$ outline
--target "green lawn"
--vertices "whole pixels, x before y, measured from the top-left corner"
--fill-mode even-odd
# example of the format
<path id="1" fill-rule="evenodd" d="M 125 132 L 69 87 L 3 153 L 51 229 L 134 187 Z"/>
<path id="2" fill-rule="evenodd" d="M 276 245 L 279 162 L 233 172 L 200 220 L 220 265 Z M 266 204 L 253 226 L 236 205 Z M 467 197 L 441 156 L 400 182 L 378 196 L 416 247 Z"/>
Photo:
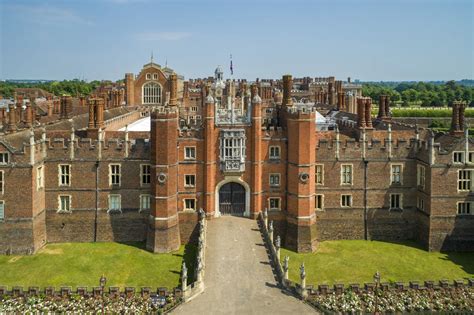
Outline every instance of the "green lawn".
<path id="1" fill-rule="evenodd" d="M 404 281 L 402 282 L 447 279 L 451 280 L 458 279 L 474 278 L 474 253 L 450 253 L 428 252 L 419 248 L 416 244 L 408 242 L 399 244 L 375 241 L 352 240 L 328 241 L 319 243 L 315 253 L 299 254 L 282 248 L 281 256 L 282 260 L 287 254 L 290 258 L 289 263 L 289 276 L 291 280 L 299 282 L 299 267 L 303 261 L 305 265 L 307 278 L 307 284 L 329 284 L 342 283 L 346 284 L 355 283 L 373 282 L 373 276 L 377 270 L 381 273 L 381 282 Z"/>
<path id="2" fill-rule="evenodd" d="M 180 276 L 183 253 L 189 270 L 193 270 L 189 263 L 194 262 L 195 252 L 195 247 L 191 245 L 182 246 L 177 252 L 166 254 L 154 254 L 145 250 L 143 243 L 128 244 L 110 243 L 63 243 L 61 244 L 50 244 L 41 249 L 37 254 L 29 256 L 10 256 L 0 255 L 0 285 L 13 286 L 38 286 L 42 288 L 48 286 L 70 286 L 74 288 L 78 286 L 98 286 L 101 275 L 105 274 L 107 281 L 107 286 L 116 286 L 123 287 L 128 286 L 139 287 L 143 286 L 172 288 L 178 285 Z"/>

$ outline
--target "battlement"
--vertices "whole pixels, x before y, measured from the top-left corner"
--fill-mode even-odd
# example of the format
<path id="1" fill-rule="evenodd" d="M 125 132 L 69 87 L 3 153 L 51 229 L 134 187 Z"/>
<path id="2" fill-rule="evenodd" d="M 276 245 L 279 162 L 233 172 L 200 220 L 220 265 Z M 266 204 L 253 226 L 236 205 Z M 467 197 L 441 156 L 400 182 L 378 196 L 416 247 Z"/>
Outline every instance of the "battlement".
<path id="1" fill-rule="evenodd" d="M 277 127 L 271 126 L 267 129 L 268 128 L 262 128 L 262 131 L 265 138 L 279 138 L 286 137 L 286 133 L 282 127 Z"/>
<path id="2" fill-rule="evenodd" d="M 177 118 L 179 114 L 178 109 L 177 107 L 173 106 L 172 107 L 166 106 L 154 106 L 156 107 L 152 107 L 151 113 L 151 117 L 154 118 Z"/>
<path id="3" fill-rule="evenodd" d="M 288 118 L 291 119 L 307 119 L 311 118 L 315 119 L 316 115 L 316 108 L 312 105 L 307 105 L 301 104 L 297 106 L 295 106 L 287 107 Z"/>

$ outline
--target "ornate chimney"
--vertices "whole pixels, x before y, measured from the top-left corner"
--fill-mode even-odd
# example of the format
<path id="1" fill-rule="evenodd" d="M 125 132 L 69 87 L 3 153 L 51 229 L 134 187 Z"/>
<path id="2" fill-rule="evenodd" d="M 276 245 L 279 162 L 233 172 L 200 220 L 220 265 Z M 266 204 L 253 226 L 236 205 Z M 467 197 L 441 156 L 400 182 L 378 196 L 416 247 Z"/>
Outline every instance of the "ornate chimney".
<path id="1" fill-rule="evenodd" d="M 290 75 L 284 75 L 283 78 L 283 101 L 282 106 L 293 106 L 292 94 L 291 89 L 292 91 L 293 83 L 292 76 Z"/>

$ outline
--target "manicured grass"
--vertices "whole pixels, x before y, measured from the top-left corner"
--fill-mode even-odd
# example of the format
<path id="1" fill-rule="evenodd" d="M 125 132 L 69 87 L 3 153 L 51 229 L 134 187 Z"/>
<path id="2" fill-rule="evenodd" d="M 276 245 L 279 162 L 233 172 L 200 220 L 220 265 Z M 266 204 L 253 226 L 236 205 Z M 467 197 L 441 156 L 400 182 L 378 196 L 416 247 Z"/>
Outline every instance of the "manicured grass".
<path id="1" fill-rule="evenodd" d="M 189 264 L 194 261 L 195 253 L 195 247 L 191 245 L 182 246 L 177 252 L 166 254 L 154 254 L 145 250 L 143 243 L 126 244 L 112 243 L 63 243 L 61 244 L 50 244 L 41 249 L 37 254 L 29 256 L 10 256 L 0 255 L 0 285 L 15 286 L 38 286 L 42 288 L 49 286 L 53 286 L 57 288 L 61 286 L 86 286 L 90 287 L 99 285 L 99 279 L 103 273 L 107 279 L 107 286 L 116 286 L 121 287 L 130 286 L 134 287 L 149 286 L 153 288 L 162 287 L 172 288 L 178 285 L 179 281 L 183 256 L 186 260 L 189 270 L 193 270 Z"/>
<path id="2" fill-rule="evenodd" d="M 474 253 L 450 253 L 428 252 L 420 248 L 415 244 L 410 242 L 402 243 L 393 243 L 374 241 L 352 240 L 345 240 L 341 241 L 327 241 L 319 243 L 315 253 L 299 254 L 282 248 L 281 256 L 282 262 L 285 255 L 289 255 L 289 276 L 291 280 L 299 282 L 299 267 L 304 261 L 307 278 L 307 284 L 329 284 L 342 283 L 346 284 L 355 283 L 373 282 L 373 276 L 377 270 L 381 273 L 381 282 L 434 280 L 449 279 L 448 280 L 474 278 Z"/>

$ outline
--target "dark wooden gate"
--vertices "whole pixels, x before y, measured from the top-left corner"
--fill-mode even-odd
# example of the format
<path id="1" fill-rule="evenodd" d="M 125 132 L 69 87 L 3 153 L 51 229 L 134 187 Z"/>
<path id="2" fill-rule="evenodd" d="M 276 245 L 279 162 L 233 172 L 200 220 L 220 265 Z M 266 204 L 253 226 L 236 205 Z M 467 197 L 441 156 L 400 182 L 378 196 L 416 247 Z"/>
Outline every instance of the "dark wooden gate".
<path id="1" fill-rule="evenodd" d="M 238 183 L 230 182 L 222 186 L 219 191 L 219 210 L 222 215 L 228 215 L 243 216 L 245 211 L 245 199 L 246 195 L 244 187 Z"/>

